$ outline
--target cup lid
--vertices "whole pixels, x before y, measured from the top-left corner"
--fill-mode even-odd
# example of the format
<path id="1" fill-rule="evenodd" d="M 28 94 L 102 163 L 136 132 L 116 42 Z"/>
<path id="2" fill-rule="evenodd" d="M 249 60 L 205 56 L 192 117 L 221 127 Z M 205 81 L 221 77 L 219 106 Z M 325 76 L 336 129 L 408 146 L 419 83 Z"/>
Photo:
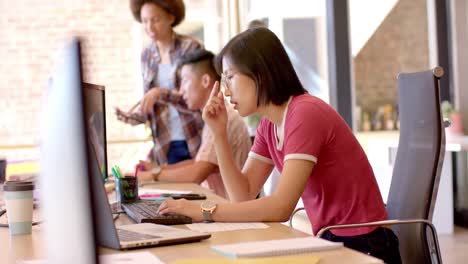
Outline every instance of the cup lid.
<path id="1" fill-rule="evenodd" d="M 3 187 L 3 191 L 27 191 L 32 190 L 34 189 L 34 185 L 33 182 L 29 181 L 8 181 L 4 183 Z"/>

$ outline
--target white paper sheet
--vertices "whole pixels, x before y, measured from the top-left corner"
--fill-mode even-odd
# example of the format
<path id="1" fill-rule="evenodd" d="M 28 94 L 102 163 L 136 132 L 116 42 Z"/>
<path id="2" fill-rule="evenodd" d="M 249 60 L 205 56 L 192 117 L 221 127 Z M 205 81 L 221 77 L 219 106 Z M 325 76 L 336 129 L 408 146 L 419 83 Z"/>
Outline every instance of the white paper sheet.
<path id="1" fill-rule="evenodd" d="M 109 264 L 165 264 L 159 258 L 155 256 L 148 252 L 136 252 L 134 253 L 124 253 L 104 255 L 100 255 L 99 258 L 100 263 Z M 37 260 L 25 260 L 16 262 L 19 264 L 48 264 L 47 260 L 41 259 Z"/>
<path id="2" fill-rule="evenodd" d="M 196 231 L 203 232 L 207 232 L 209 233 L 214 232 L 231 231 L 235 230 L 252 229 L 265 229 L 270 227 L 266 224 L 259 222 L 237 223 L 220 223 L 216 222 L 214 223 L 203 223 L 187 224 L 186 226 L 190 229 Z"/>
<path id="3" fill-rule="evenodd" d="M 109 264 L 165 264 L 159 258 L 148 252 L 136 252 L 134 253 L 124 253 L 105 255 L 99 255 L 100 263 Z"/>

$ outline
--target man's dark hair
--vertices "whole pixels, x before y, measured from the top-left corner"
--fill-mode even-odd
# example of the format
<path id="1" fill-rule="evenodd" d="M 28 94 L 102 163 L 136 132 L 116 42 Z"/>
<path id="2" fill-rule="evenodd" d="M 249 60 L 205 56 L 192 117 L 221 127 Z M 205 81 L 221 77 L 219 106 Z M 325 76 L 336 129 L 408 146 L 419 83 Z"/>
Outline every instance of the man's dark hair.
<path id="1" fill-rule="evenodd" d="M 176 26 L 182 22 L 185 16 L 185 6 L 182 0 L 130 0 L 130 8 L 133 15 L 136 20 L 141 23 L 141 9 L 143 5 L 147 3 L 151 3 L 156 5 L 171 14 L 175 17 L 172 27 Z"/>
<path id="2" fill-rule="evenodd" d="M 248 29 L 250 29 L 260 27 L 268 27 L 266 23 L 264 21 L 257 19 L 253 20 L 248 23 Z"/>
<path id="3" fill-rule="evenodd" d="M 215 55 L 211 52 L 207 50 L 203 49 L 198 49 L 193 51 L 185 53 L 178 61 L 177 66 L 177 87 L 180 83 L 179 76 L 179 72 L 183 66 L 188 65 L 194 66 L 193 70 L 199 73 L 206 73 L 216 80 L 220 80 L 220 76 L 217 72 L 214 67 L 214 59 Z"/>
<path id="4" fill-rule="evenodd" d="M 227 58 L 231 64 L 235 66 L 241 73 L 247 75 L 255 81 L 256 85 L 258 99 L 257 106 L 270 104 L 280 105 L 286 102 L 292 96 L 306 93 L 281 42 L 273 32 L 266 28 L 262 27 L 257 27 L 245 31 L 232 38 L 221 51 L 215 60 L 215 66 L 218 73 L 222 73 L 222 62 L 223 58 Z"/>

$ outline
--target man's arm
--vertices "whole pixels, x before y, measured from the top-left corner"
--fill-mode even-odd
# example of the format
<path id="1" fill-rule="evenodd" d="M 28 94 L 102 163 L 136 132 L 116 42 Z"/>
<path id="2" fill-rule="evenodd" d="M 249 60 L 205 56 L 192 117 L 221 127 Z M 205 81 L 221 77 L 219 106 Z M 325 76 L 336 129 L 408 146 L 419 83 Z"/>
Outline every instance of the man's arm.
<path id="1" fill-rule="evenodd" d="M 217 170 L 218 166 L 212 163 L 204 161 L 196 161 L 184 166 L 179 166 L 176 168 L 164 167 L 161 171 L 157 176 L 157 180 L 164 180 L 174 182 L 187 182 L 200 183 L 204 181 L 209 175 Z"/>
<path id="2" fill-rule="evenodd" d="M 192 164 L 196 161 L 193 159 L 188 159 L 190 160 L 186 160 L 178 162 L 174 164 L 166 165 L 160 167 L 163 169 L 174 169 L 184 167 Z"/>

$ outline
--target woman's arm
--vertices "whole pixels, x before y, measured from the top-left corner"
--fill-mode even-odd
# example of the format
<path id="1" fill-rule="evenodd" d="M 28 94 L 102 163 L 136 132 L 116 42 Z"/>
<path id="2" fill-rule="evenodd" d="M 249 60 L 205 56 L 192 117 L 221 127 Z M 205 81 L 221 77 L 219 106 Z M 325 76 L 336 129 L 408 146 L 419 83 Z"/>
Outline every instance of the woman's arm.
<path id="1" fill-rule="evenodd" d="M 227 192 L 231 200 L 235 202 L 243 201 L 253 199 L 258 193 L 261 187 L 270 173 L 273 167 L 272 165 L 249 158 L 244 166 L 244 172 L 240 170 L 235 163 L 231 147 L 228 142 L 227 127 L 228 117 L 223 93 L 220 91 L 219 82 L 216 82 L 211 92 L 210 98 L 203 110 L 203 119 L 213 134 L 215 150 L 217 156 L 219 169 Z"/>
<path id="2" fill-rule="evenodd" d="M 309 176 L 311 174 L 314 163 L 310 161 L 302 160 L 287 160 L 284 165 L 280 180 L 274 193 L 270 196 L 258 199 L 243 202 L 218 204 L 212 216 L 214 221 L 223 222 L 253 222 L 257 221 L 266 222 L 284 222 L 289 218 L 296 205 L 299 198 L 303 192 Z M 186 200 L 167 200 L 160 206 L 160 213 L 177 213 L 189 216 L 195 221 L 203 221 L 203 216 L 199 204 L 194 203 Z"/>
<path id="3" fill-rule="evenodd" d="M 238 168 L 234 160 L 231 147 L 230 147 L 227 139 L 227 135 L 219 134 L 221 135 L 215 136 L 215 148 L 216 152 L 221 175 L 227 192 L 232 202 L 239 202 L 254 199 L 258 194 L 264 183 L 270 174 L 274 166 L 272 165 L 253 158 L 249 157 L 245 163 L 242 171 Z"/>
<path id="4" fill-rule="evenodd" d="M 262 198 L 256 200 L 252 200 L 234 204 L 220 204 L 213 214 L 213 220 L 222 222 L 231 221 L 247 222 L 251 221 L 272 222 L 282 222 L 287 221 L 294 209 L 300 197 L 303 192 L 309 176 L 312 170 L 314 163 L 310 161 L 300 160 L 286 160 L 284 167 L 275 191 L 272 195 Z"/>

